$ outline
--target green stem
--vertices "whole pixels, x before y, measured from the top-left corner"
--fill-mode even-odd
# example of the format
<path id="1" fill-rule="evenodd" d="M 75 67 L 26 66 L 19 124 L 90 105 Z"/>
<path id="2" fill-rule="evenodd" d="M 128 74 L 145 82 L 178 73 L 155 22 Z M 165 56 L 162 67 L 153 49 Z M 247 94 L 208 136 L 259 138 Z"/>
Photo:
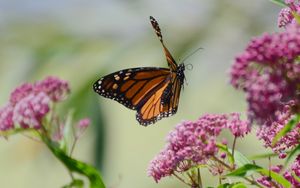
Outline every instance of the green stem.
<path id="1" fill-rule="evenodd" d="M 71 157 L 75 148 L 75 146 L 77 142 L 77 138 L 75 138 L 73 143 L 71 147 L 70 153 L 70 157 Z"/>
<path id="2" fill-rule="evenodd" d="M 202 182 L 200 170 L 200 168 L 197 168 L 198 182 L 198 188 L 202 188 L 203 187 Z"/>
<path id="3" fill-rule="evenodd" d="M 225 163 L 221 160 L 214 156 L 212 158 L 217 162 L 224 166 L 225 167 L 230 171 L 235 170 L 233 169 L 235 168 L 231 167 Z"/>
<path id="4" fill-rule="evenodd" d="M 232 156 L 234 159 L 234 154 L 236 143 L 237 137 L 235 135 L 232 148 Z M 233 165 L 234 165 L 234 164 L 233 163 Z"/>
<path id="5" fill-rule="evenodd" d="M 234 170 L 234 168 L 228 165 L 216 157 L 214 155 L 212 158 L 219 163 L 225 167 L 230 171 Z M 254 185 L 260 188 L 265 188 L 262 186 L 258 183 L 257 182 L 250 179 L 246 177 L 243 177 L 244 179 L 253 185 Z"/>
<path id="6" fill-rule="evenodd" d="M 189 177 L 192 183 L 192 186 L 198 185 L 197 184 L 194 179 L 192 175 L 187 172 L 187 174 Z"/>
<path id="7" fill-rule="evenodd" d="M 55 156 L 58 159 L 63 163 L 70 173 L 70 174 L 74 172 L 78 173 L 85 176 L 89 179 L 90 184 L 89 188 L 105 188 L 105 186 L 99 172 L 93 167 L 87 164 L 80 161 L 74 159 L 65 154 L 66 153 L 55 146 L 55 145 L 48 137 L 41 135 L 43 142 L 47 145 L 50 150 Z"/>
<path id="8" fill-rule="evenodd" d="M 174 172 L 172 174 L 179 180 L 185 184 L 189 186 L 192 186 L 192 184 L 187 183 L 185 180 L 180 177 Z"/>

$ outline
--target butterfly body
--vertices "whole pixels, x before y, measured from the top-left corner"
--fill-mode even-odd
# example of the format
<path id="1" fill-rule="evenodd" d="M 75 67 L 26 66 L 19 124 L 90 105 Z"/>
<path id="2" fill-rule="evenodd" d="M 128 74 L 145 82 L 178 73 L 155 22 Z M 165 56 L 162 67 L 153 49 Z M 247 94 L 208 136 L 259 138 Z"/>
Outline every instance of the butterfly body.
<path id="1" fill-rule="evenodd" d="M 158 23 L 156 21 L 153 17 L 150 17 L 151 23 L 159 39 L 163 46 L 169 68 L 153 67 L 145 67 L 126 69 L 115 72 L 105 76 L 96 81 L 93 86 L 95 92 L 104 97 L 109 98 L 118 102 L 130 109 L 137 111 L 136 118 L 139 123 L 145 126 L 154 123 L 164 117 L 169 117 L 177 112 L 181 87 L 183 86 L 185 77 L 184 72 L 185 68 L 184 64 L 177 64 L 164 44 Z"/>

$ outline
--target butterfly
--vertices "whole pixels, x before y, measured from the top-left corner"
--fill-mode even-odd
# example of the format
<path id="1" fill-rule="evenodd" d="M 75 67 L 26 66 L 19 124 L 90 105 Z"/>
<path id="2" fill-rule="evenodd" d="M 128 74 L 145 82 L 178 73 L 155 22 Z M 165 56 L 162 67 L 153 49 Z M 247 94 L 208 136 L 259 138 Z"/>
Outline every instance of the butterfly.
<path id="1" fill-rule="evenodd" d="M 142 67 L 126 69 L 115 72 L 105 76 L 99 79 L 92 85 L 95 92 L 104 97 L 112 99 L 120 103 L 130 109 L 137 111 L 136 118 L 140 124 L 145 126 L 152 124 L 165 117 L 168 117 L 175 114 L 178 108 L 180 93 L 184 83 L 185 77 L 184 70 L 185 72 L 185 66 L 183 63 L 178 65 L 165 45 L 158 22 L 150 15 L 150 21 L 154 30 L 162 45 L 169 68 L 153 67 Z"/>

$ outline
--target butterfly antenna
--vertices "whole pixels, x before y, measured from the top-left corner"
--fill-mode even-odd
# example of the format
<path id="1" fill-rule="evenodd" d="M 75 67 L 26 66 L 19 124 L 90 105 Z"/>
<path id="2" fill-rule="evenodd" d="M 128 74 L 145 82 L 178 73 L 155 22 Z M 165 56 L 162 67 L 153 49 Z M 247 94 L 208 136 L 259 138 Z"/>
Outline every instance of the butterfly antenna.
<path id="1" fill-rule="evenodd" d="M 204 48 L 200 47 L 198 48 L 184 58 L 182 61 L 183 63 L 185 61 L 190 57 L 200 50 Z"/>

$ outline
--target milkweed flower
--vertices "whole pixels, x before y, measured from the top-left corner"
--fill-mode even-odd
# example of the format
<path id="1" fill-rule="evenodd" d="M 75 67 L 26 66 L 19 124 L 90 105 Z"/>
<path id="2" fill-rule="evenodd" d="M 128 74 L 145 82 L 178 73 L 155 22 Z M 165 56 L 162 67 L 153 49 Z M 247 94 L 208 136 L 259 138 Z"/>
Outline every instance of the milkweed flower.
<path id="1" fill-rule="evenodd" d="M 298 58 L 300 54 L 300 26 L 296 24 L 294 25 L 289 25 L 284 32 L 271 34 L 265 34 L 262 36 L 252 39 L 244 52 L 237 56 L 231 68 L 231 83 L 235 88 L 243 90 L 246 94 L 246 98 L 248 103 L 248 118 L 251 122 L 255 122 L 261 125 L 270 125 L 271 121 L 276 121 L 277 117 L 276 114 L 281 112 L 288 104 L 290 108 L 295 110 L 300 109 L 300 96 L 300 64 Z"/>
<path id="2" fill-rule="evenodd" d="M 167 147 L 159 153 L 150 163 L 148 170 L 148 175 L 153 177 L 156 182 L 158 182 L 161 178 L 167 176 L 171 176 L 174 172 L 175 167 L 176 169 L 176 165 L 178 162 L 175 155 L 174 151 Z"/>
<path id="3" fill-rule="evenodd" d="M 283 170 L 283 165 L 279 165 L 273 166 L 269 169 L 272 171 L 281 174 L 285 179 L 291 183 L 292 187 L 296 188 L 299 187 L 300 187 L 299 177 L 300 179 L 300 155 L 298 155 L 294 162 L 291 164 L 290 168 L 289 168 L 284 171 Z M 256 181 L 267 187 L 275 187 L 274 185 L 277 185 L 275 186 L 281 188 L 285 188 L 282 185 L 271 179 L 267 176 L 263 176 L 259 178 Z"/>
<path id="4" fill-rule="evenodd" d="M 52 76 L 50 76 L 45 79 L 36 83 L 34 89 L 36 92 L 40 92 L 41 91 L 47 94 L 52 101 L 55 102 L 63 101 L 68 95 L 70 92 L 69 84 L 65 81 Z"/>
<path id="5" fill-rule="evenodd" d="M 25 128 L 33 128 L 37 129 L 40 128 L 42 119 L 47 115 L 50 109 L 51 103 L 55 103 L 64 100 L 70 91 L 68 83 L 55 77 L 50 76 L 45 79 L 41 81 L 32 84 L 30 83 L 25 83 L 19 86 L 12 92 L 10 96 L 9 103 L 5 106 L 0 109 L 0 130 L 5 131 L 16 127 Z"/>
<path id="6" fill-rule="evenodd" d="M 9 104 L 7 104 L 7 105 L 1 108 L 0 111 L 0 131 L 5 131 L 13 128 L 14 127 L 13 118 L 12 120 L 13 114 L 13 107 Z"/>
<path id="7" fill-rule="evenodd" d="M 41 92 L 37 94 L 31 94 L 22 99 L 15 105 L 13 113 L 13 120 L 15 124 L 20 125 L 21 128 L 33 128 L 37 129 L 40 128 L 42 119 L 49 111 L 50 99 L 45 93 Z"/>
<path id="8" fill-rule="evenodd" d="M 300 173 L 300 155 L 298 155 L 294 162 L 291 166 L 290 169 L 289 169 L 285 172 L 283 176 L 294 186 L 292 187 L 300 187 L 300 181 L 299 183 Z"/>
<path id="9" fill-rule="evenodd" d="M 86 118 L 80 120 L 79 121 L 76 126 L 76 130 L 75 135 L 76 138 L 79 138 L 88 127 L 90 124 L 90 119 Z"/>
<path id="10" fill-rule="evenodd" d="M 257 135 L 258 138 L 264 141 L 264 146 L 270 148 L 275 152 L 279 154 L 279 157 L 283 157 L 285 152 L 289 149 L 296 147 L 299 143 L 300 137 L 300 123 L 297 125 L 290 131 L 282 137 L 274 144 L 272 142 L 275 137 L 285 126 L 289 121 L 292 116 L 292 112 L 289 106 L 288 105 L 280 112 L 276 113 L 277 117 L 277 120 L 269 124 L 271 125 L 266 126 L 262 126 L 258 128 Z"/>
<path id="11" fill-rule="evenodd" d="M 246 135 L 250 130 L 247 122 L 240 120 L 238 113 L 233 113 L 231 114 L 208 114 L 204 115 L 195 121 L 184 121 L 177 125 L 174 130 L 171 131 L 167 137 L 167 143 L 165 147 L 150 163 L 148 169 L 148 175 L 153 177 L 157 183 L 162 177 L 173 175 L 172 174 L 185 171 L 192 167 L 202 164 L 206 164 L 208 160 L 217 154 L 219 150 L 217 146 L 217 138 L 223 129 L 235 130 L 231 132 L 237 137 Z"/>
<path id="12" fill-rule="evenodd" d="M 259 178 L 258 177 L 257 182 L 258 182 L 266 187 L 272 188 L 274 187 L 283 188 L 282 186 L 275 181 L 271 179 L 269 179 L 271 178 L 267 176 L 263 176 Z M 272 166 L 269 170 L 277 173 L 281 173 L 280 172 L 283 168 L 283 166 L 281 165 L 275 165 L 277 166 Z"/>
<path id="13" fill-rule="evenodd" d="M 285 27 L 289 25 L 290 24 L 296 24 L 296 21 L 293 15 L 293 13 L 300 14 L 300 5 L 298 1 L 299 0 L 285 0 L 285 3 L 289 6 L 287 7 L 282 9 L 279 14 L 278 19 L 278 27 Z"/>

